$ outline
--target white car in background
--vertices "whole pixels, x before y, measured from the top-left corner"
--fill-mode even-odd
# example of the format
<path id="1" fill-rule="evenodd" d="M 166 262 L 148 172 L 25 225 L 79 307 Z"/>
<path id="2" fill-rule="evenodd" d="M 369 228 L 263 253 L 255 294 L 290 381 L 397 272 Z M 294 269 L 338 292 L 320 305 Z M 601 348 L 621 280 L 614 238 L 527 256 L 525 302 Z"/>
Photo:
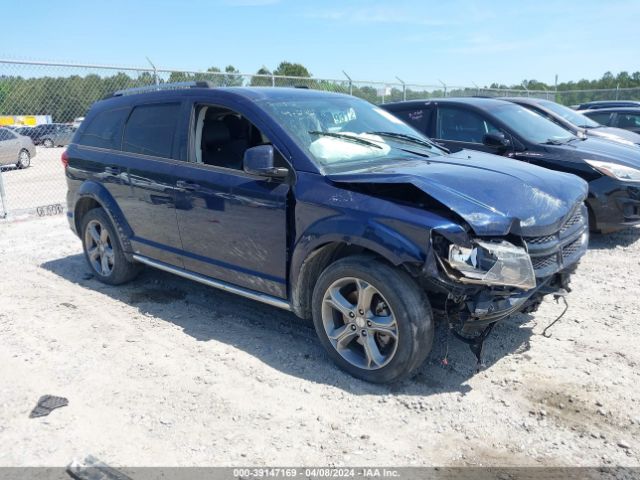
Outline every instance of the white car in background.
<path id="1" fill-rule="evenodd" d="M 84 121 L 85 117 L 79 117 L 75 118 L 72 125 L 74 129 L 77 129 L 83 121 Z"/>
<path id="2" fill-rule="evenodd" d="M 20 169 L 29 167 L 31 159 L 36 155 L 36 150 L 31 138 L 26 136 L 20 135 L 7 128 L 0 128 L 0 166 L 13 165 Z"/>

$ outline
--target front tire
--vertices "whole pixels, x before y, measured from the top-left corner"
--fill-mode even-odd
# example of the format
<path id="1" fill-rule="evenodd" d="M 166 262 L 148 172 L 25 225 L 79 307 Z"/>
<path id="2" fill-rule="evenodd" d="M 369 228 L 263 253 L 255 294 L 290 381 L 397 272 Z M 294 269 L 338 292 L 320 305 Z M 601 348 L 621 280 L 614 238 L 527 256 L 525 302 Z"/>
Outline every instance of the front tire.
<path id="1" fill-rule="evenodd" d="M 407 273 L 373 257 L 363 256 L 354 256 L 342 259 L 330 265 L 320 276 L 314 289 L 312 303 L 313 322 L 319 339 L 331 358 L 344 370 L 356 377 L 374 383 L 391 383 L 405 378 L 424 361 L 432 347 L 434 328 L 431 307 L 425 294 Z"/>
<path id="2" fill-rule="evenodd" d="M 22 169 L 28 168 L 30 165 L 30 156 L 29 152 L 25 149 L 23 149 L 19 152 L 17 164 L 17 168 Z"/>
<path id="3" fill-rule="evenodd" d="M 112 285 L 117 285 L 125 283 L 133 279 L 138 274 L 140 269 L 139 265 L 128 261 L 125 256 L 117 233 L 104 209 L 96 208 L 87 212 L 82 219 L 82 231 L 83 248 L 87 262 L 93 273 L 101 282 Z"/>

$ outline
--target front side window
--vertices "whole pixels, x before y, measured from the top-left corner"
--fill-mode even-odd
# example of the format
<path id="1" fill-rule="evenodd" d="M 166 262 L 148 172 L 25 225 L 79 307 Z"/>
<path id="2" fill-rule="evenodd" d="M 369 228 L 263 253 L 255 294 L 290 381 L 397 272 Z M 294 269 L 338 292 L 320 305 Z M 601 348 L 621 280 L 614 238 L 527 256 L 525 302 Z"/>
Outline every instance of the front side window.
<path id="1" fill-rule="evenodd" d="M 82 145 L 117 150 L 121 150 L 122 131 L 125 120 L 130 108 L 118 108 L 100 112 L 93 117 L 86 126 L 79 138 L 78 143 Z"/>
<path id="2" fill-rule="evenodd" d="M 640 128 L 640 114 L 620 113 L 618 116 L 618 127 L 627 129 L 632 128 Z"/>
<path id="3" fill-rule="evenodd" d="M 195 126 L 194 139 L 195 163 L 238 170 L 243 168 L 244 153 L 247 149 L 260 145 L 271 144 L 270 140 L 255 126 L 245 117 L 239 113 L 224 107 L 209 105 L 197 105 L 195 109 Z M 275 166 L 285 166 L 282 156 L 276 150 Z"/>
<path id="4" fill-rule="evenodd" d="M 124 130 L 122 150 L 129 152 L 167 158 L 172 158 L 173 141 L 179 119 L 180 103 L 164 104 L 142 105 L 134 108 L 127 122 Z"/>
<path id="5" fill-rule="evenodd" d="M 446 140 L 481 144 L 486 133 L 499 133 L 500 130 L 479 114 L 469 110 L 444 106 L 438 108 L 438 113 L 436 131 L 436 138 Z"/>
<path id="6" fill-rule="evenodd" d="M 328 94 L 292 100 L 276 100 L 270 99 L 262 101 L 264 107 L 299 146 L 310 154 L 311 158 L 323 169 L 340 169 L 351 168 L 358 164 L 365 167 L 369 164 L 401 159 L 413 151 L 422 152 L 427 156 L 443 154 L 441 150 L 421 134 L 390 113 L 363 100 L 352 97 L 333 96 Z"/>

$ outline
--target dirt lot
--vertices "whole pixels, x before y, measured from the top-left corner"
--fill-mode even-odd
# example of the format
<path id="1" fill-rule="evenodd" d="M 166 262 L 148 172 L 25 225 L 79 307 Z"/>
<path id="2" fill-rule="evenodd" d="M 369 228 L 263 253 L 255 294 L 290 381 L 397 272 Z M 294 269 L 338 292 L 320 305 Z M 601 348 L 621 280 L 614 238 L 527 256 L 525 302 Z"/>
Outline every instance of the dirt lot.
<path id="1" fill-rule="evenodd" d="M 48 148 L 37 146 L 36 155 L 32 158 L 30 167 L 22 170 L 11 167 L 3 167 L 1 174 L 4 185 L 7 204 L 6 208 L 14 217 L 33 212 L 39 207 L 55 204 L 64 204 L 66 197 L 66 186 L 64 170 L 61 161 L 61 157 L 64 147 Z M 4 209 L 0 208 L 0 213 Z"/>
<path id="2" fill-rule="evenodd" d="M 464 344 L 451 342 L 448 367 L 442 365 L 444 335 L 441 327 L 433 354 L 413 379 L 391 388 L 365 384 L 342 373 L 327 359 L 309 328 L 285 312 L 148 269 L 133 284 L 110 288 L 92 279 L 81 255 L 80 242 L 70 232 L 62 216 L 0 224 L 0 465 L 66 465 L 74 458 L 92 454 L 112 465 L 430 465 L 640 465 L 640 325 L 640 229 L 605 237 L 596 237 L 574 280 L 568 314 L 551 330 L 552 338 L 542 337 L 541 332 L 563 309 L 550 300 L 533 316 L 522 315 L 500 325 L 488 342 L 487 369 L 474 376 L 472 355 Z M 68 397 L 69 405 L 37 420 L 27 416 L 43 393 Z"/>

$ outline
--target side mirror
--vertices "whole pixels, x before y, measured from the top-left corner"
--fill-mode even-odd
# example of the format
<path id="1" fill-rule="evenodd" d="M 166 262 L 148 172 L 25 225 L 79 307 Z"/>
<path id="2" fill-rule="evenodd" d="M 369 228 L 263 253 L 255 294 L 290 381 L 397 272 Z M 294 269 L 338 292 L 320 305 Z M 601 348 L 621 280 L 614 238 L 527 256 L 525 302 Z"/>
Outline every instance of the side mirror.
<path id="1" fill-rule="evenodd" d="M 243 165 L 244 172 L 251 174 L 268 177 L 281 178 L 288 176 L 288 169 L 286 168 L 274 166 L 274 149 L 272 145 L 260 145 L 247 149 L 244 154 Z"/>
<path id="2" fill-rule="evenodd" d="M 502 133 L 486 133 L 483 138 L 483 144 L 490 147 L 495 148 L 500 152 L 506 151 L 511 144 L 510 140 Z"/>

